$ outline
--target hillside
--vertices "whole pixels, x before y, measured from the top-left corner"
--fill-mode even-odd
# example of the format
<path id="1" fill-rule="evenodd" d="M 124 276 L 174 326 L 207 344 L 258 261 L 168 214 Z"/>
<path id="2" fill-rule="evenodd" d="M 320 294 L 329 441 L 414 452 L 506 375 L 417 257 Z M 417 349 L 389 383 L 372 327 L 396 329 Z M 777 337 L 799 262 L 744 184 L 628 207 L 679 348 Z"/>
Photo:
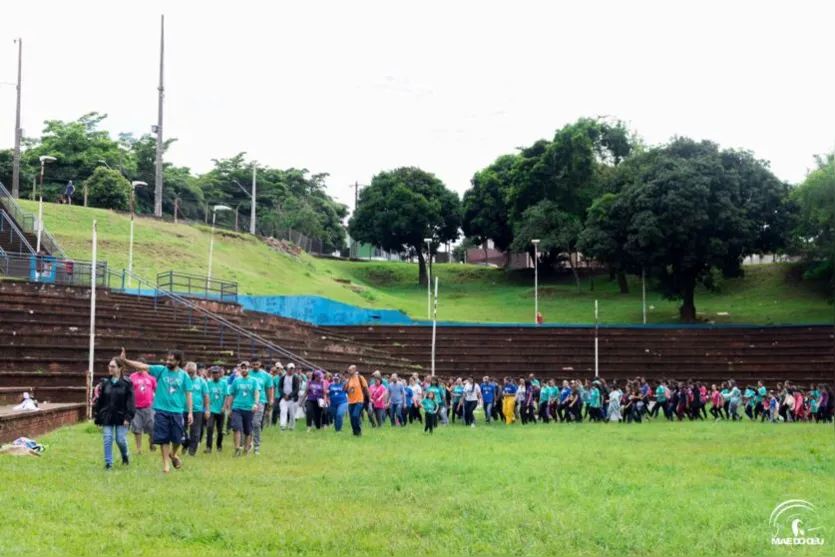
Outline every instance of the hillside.
<path id="1" fill-rule="evenodd" d="M 398 309 L 417 319 L 426 319 L 426 289 L 416 284 L 417 266 L 406 263 L 363 263 L 313 258 L 304 254 L 294 257 L 274 250 L 248 234 L 216 230 L 213 276 L 238 282 L 242 294 L 318 295 L 357 306 Z M 790 323 L 833 322 L 833 310 L 821 285 L 797 280 L 788 265 L 747 266 L 745 278 L 724 281 L 718 293 L 697 291 L 696 304 L 700 317 L 717 322 L 742 323 Z M 440 280 L 439 320 L 493 322 L 533 322 L 533 281 L 531 272 L 506 273 L 497 269 L 452 264 L 433 267 Z M 640 281 L 632 279 L 630 295 L 617 294 L 617 285 L 604 277 L 597 277 L 593 293 L 587 280 L 579 293 L 571 280 L 540 279 L 540 309 L 547 323 L 588 323 L 593 321 L 593 302 L 599 299 L 601 323 L 639 323 L 641 319 Z M 136 224 L 134 272 L 153 280 L 157 273 L 174 269 L 203 276 L 208 272 L 209 228 L 162 222 L 138 217 Z M 129 218 L 111 211 L 44 204 L 45 225 L 73 258 L 90 259 L 92 219 L 98 219 L 99 253 L 114 270 L 127 267 Z M 678 305 L 648 291 L 649 323 L 676 323 Z M 21 201 L 25 211 L 37 212 L 37 203 Z"/>

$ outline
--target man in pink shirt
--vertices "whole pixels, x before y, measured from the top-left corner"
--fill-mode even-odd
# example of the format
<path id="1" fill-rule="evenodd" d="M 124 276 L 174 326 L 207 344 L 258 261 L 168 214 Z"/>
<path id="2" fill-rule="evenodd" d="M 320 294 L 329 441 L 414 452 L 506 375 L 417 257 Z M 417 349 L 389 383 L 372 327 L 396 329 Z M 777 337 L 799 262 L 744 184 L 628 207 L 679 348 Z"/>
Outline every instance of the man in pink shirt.
<path id="1" fill-rule="evenodd" d="M 141 440 L 143 432 L 147 434 L 149 439 L 149 450 L 155 451 L 155 446 L 153 443 L 154 411 L 152 407 L 154 399 L 154 395 L 157 384 L 156 378 L 149 374 L 146 369 L 131 374 L 130 379 L 133 385 L 135 397 L 136 412 L 131 424 L 131 428 L 135 435 L 137 454 L 141 454 Z"/>

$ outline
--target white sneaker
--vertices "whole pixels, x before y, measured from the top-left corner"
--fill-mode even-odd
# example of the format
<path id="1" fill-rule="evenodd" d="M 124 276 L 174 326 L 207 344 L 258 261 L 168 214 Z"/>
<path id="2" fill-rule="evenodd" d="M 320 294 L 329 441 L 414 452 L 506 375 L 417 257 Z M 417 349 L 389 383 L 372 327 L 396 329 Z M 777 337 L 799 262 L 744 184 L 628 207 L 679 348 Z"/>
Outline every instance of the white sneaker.
<path id="1" fill-rule="evenodd" d="M 476 427 L 475 424 L 470 424 L 472 425 L 469 427 L 474 428 Z"/>

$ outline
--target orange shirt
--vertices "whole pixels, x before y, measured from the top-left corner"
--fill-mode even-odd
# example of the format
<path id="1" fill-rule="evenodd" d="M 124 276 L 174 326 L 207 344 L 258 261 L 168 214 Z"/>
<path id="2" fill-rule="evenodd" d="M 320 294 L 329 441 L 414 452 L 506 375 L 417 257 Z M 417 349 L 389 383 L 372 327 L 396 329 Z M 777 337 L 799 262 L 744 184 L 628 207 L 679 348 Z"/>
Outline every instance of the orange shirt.
<path id="1" fill-rule="evenodd" d="M 349 404 L 362 403 L 364 402 L 364 396 L 363 391 L 368 388 L 367 382 L 362 376 L 358 375 L 350 378 L 346 384 L 346 391 Z"/>

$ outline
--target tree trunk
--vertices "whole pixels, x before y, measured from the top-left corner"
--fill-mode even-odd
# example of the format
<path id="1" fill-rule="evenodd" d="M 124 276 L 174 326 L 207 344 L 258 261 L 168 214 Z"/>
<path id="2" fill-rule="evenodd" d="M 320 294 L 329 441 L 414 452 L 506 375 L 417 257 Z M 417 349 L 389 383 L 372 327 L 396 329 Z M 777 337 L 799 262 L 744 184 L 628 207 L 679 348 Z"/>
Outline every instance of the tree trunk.
<path id="1" fill-rule="evenodd" d="M 571 253 L 569 253 L 569 263 L 574 277 L 577 290 L 579 292 L 581 288 L 580 283 L 580 279 Z"/>
<path id="2" fill-rule="evenodd" d="M 486 241 L 482 243 L 482 247 L 484 252 L 484 265 L 486 266 L 488 262 L 488 254 L 487 243 Z"/>
<path id="3" fill-rule="evenodd" d="M 417 253 L 419 268 L 419 284 L 425 286 L 427 283 L 427 272 L 425 259 L 421 251 L 417 249 Z"/>
<path id="4" fill-rule="evenodd" d="M 510 269 L 511 265 L 512 253 L 510 249 L 508 249 L 505 253 L 505 264 L 504 266 L 505 270 Z"/>
<path id="5" fill-rule="evenodd" d="M 629 294 L 629 287 L 626 276 L 625 272 L 620 269 L 617 273 L 617 277 L 620 294 Z"/>
<path id="6" fill-rule="evenodd" d="M 680 308 L 680 319 L 685 323 L 693 323 L 696 319 L 696 310 L 694 302 L 695 280 L 693 280 L 688 282 L 684 288 L 683 297 L 683 302 Z"/>

